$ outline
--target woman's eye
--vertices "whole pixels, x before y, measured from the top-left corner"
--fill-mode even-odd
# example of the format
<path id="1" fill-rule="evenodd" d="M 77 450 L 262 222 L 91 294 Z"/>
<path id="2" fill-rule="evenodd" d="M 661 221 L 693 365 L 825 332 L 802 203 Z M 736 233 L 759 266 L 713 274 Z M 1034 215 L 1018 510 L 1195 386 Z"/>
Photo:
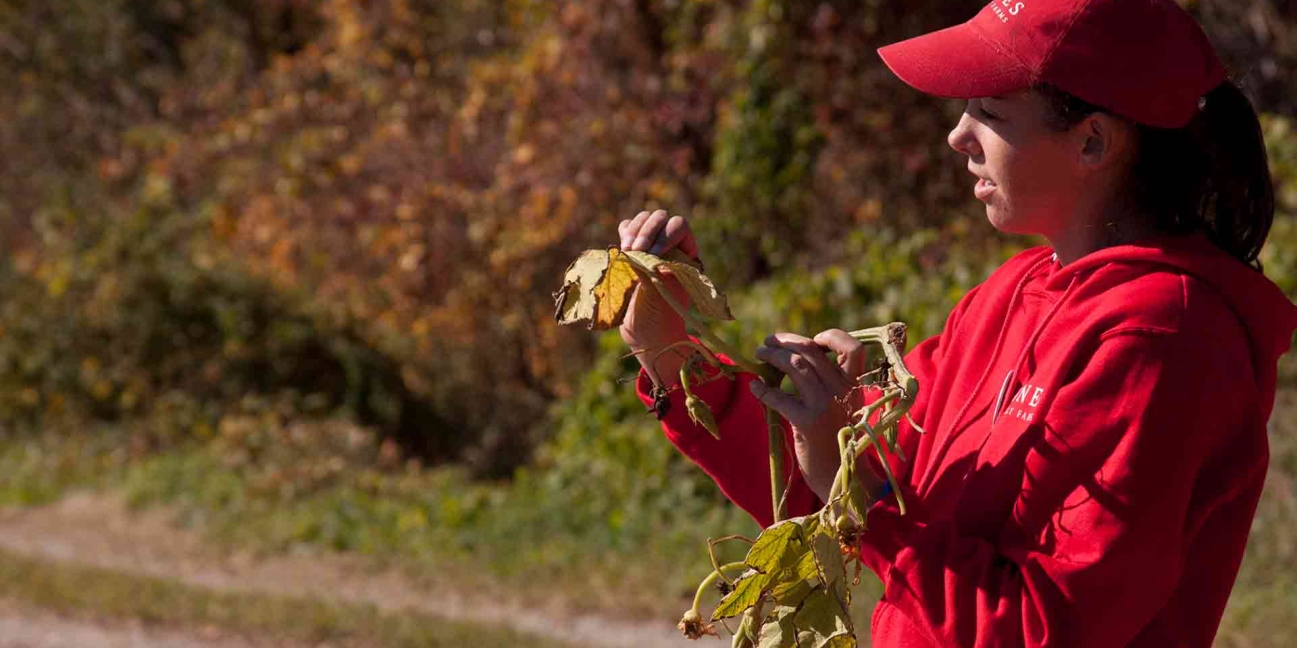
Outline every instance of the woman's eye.
<path id="1" fill-rule="evenodd" d="M 988 120 L 994 121 L 1000 119 L 1000 117 L 984 108 L 979 106 L 978 110 L 981 115 Z"/>

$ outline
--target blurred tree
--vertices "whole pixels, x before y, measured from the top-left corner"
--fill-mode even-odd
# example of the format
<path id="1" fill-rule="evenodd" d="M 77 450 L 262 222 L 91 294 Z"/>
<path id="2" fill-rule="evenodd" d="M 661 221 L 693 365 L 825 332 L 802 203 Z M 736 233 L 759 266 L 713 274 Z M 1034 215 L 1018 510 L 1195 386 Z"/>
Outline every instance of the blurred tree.
<path id="1" fill-rule="evenodd" d="M 857 263 L 878 248 L 860 242 L 939 228 L 912 257 L 942 268 L 955 238 L 976 249 L 990 233 L 968 196 L 965 172 L 943 141 L 961 106 L 905 89 L 876 59 L 877 46 L 969 18 L 981 3 L 916 0 L 901 10 L 880 0 L 316 0 L 71 0 L 53 5 L 32 0 L 0 0 L 0 84 L 15 91 L 0 107 L 0 235 L 8 252 L 0 279 L 20 297 L 0 320 L 0 345 L 10 344 L 12 364 L 0 363 L 3 384 L 39 404 L 80 399 L 91 416 L 132 415 L 173 389 L 218 407 L 241 394 L 297 389 L 325 393 L 332 404 L 379 425 L 408 450 L 430 460 L 467 462 L 483 475 L 506 475 L 545 433 L 552 401 L 572 394 L 594 354 L 593 339 L 555 328 L 550 293 L 579 250 L 612 243 L 616 221 L 658 207 L 693 216 L 721 285 L 743 285 L 795 268 L 814 272 Z M 1292 9 L 1290 0 L 1204 1 L 1189 3 L 1268 111 L 1291 112 Z M 106 400 L 74 379 L 90 358 L 119 375 Z M 184 367 L 210 367 L 228 393 L 185 374 Z M 51 329 L 95 344 L 42 343 L 40 333 Z M 128 383 L 141 384 L 132 407 L 121 404 Z"/>

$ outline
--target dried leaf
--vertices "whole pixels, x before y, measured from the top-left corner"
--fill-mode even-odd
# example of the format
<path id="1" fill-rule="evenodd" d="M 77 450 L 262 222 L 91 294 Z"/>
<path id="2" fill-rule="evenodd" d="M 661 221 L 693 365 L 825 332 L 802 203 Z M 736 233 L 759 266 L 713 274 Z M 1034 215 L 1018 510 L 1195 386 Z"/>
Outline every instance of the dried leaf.
<path id="1" fill-rule="evenodd" d="M 596 301 L 595 319 L 590 328 L 600 330 L 609 329 L 620 325 L 628 308 L 631 296 L 640 279 L 633 267 L 625 261 L 625 255 L 619 250 L 610 248 L 608 268 L 601 281 L 596 284 L 593 291 Z"/>
<path id="2" fill-rule="evenodd" d="M 797 644 L 795 628 L 793 624 L 794 615 L 797 611 L 797 606 L 779 605 L 775 609 L 771 616 L 761 627 L 756 648 L 796 648 Z"/>
<path id="3" fill-rule="evenodd" d="M 627 252 L 626 254 L 646 270 L 665 277 L 664 270 L 673 274 L 688 293 L 695 308 L 703 315 L 710 318 L 726 320 L 734 319 L 724 295 L 720 293 L 694 262 L 677 261 L 659 258 L 642 252 Z"/>
<path id="4" fill-rule="evenodd" d="M 803 602 L 793 617 L 793 623 L 797 636 L 797 647 L 802 648 L 855 648 L 856 642 L 847 604 L 831 589 L 817 588 Z"/>
<path id="5" fill-rule="evenodd" d="M 704 316 L 715 319 L 730 320 L 734 319 L 725 296 L 719 292 L 709 278 L 703 274 L 696 261 L 690 260 L 679 261 L 657 257 L 643 252 L 627 252 L 626 255 L 646 271 L 662 276 L 667 272 L 675 276 L 688 293 L 695 308 Z"/>
<path id="6" fill-rule="evenodd" d="M 797 605 L 821 579 L 820 559 L 815 556 L 807 535 L 828 537 L 822 530 L 817 516 L 811 515 L 787 520 L 767 528 L 756 540 L 744 561 L 752 570 L 740 578 L 732 592 L 722 599 L 713 613 L 712 620 L 736 616 L 768 594 L 781 604 Z"/>
<path id="7" fill-rule="evenodd" d="M 734 319 L 724 295 L 719 292 L 708 278 L 694 267 L 680 263 L 666 262 L 664 264 L 680 282 L 689 294 L 695 307 L 704 316 L 715 319 L 730 320 Z"/>
<path id="8" fill-rule="evenodd" d="M 565 273 L 563 285 L 555 294 L 557 322 L 564 324 L 587 323 L 588 328 L 595 330 L 611 329 L 621 324 L 629 304 L 631 295 L 639 280 L 635 267 L 619 249 L 611 248 L 606 250 L 589 250 L 581 254 L 569 267 Z"/>
<path id="9" fill-rule="evenodd" d="M 562 324 L 586 323 L 591 330 L 606 330 L 620 325 L 625 316 L 631 295 L 641 279 L 638 272 L 674 275 L 689 293 L 693 303 L 700 313 L 710 318 L 733 319 L 725 298 L 700 271 L 696 262 L 675 251 L 671 256 L 682 260 L 668 260 L 641 252 L 624 252 L 615 248 L 603 250 L 589 250 L 581 254 L 566 270 L 562 287 L 554 294 L 557 321 Z"/>
<path id="10" fill-rule="evenodd" d="M 814 557 L 820 580 L 830 588 L 844 585 L 846 578 L 846 570 L 839 542 L 833 534 L 827 533 L 818 533 L 811 540 L 812 553 Z"/>
<path id="11" fill-rule="evenodd" d="M 562 324 L 570 324 L 585 321 L 593 323 L 596 306 L 596 300 L 592 293 L 593 289 L 603 278 L 608 267 L 609 255 L 607 250 L 589 250 L 582 253 L 566 270 L 562 287 L 555 293 L 556 307 L 556 319 Z"/>
<path id="12" fill-rule="evenodd" d="M 795 606 L 799 604 L 820 581 L 820 573 L 816 556 L 809 548 L 802 544 L 802 553 L 795 563 L 784 568 L 777 573 L 774 584 L 769 591 L 770 596 L 779 604 Z"/>

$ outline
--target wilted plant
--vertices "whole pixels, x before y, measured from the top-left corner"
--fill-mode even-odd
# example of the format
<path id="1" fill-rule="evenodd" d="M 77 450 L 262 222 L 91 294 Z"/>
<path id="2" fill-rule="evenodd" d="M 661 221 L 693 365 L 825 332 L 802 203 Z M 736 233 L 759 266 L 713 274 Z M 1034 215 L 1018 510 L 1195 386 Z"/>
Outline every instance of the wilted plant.
<path id="1" fill-rule="evenodd" d="M 906 507 L 890 467 L 889 454 L 906 460 L 897 444 L 898 422 L 907 415 L 919 390 L 917 379 L 907 371 L 902 358 L 907 328 L 902 322 L 850 332 L 857 341 L 881 346 L 884 357 L 878 367 L 860 378 L 861 385 L 878 390 L 881 395 L 851 415 L 852 424 L 838 430 L 840 465 L 825 505 L 815 513 L 786 520 L 784 496 L 787 477 L 783 463 L 784 438 L 781 418 L 772 408 L 765 408 L 768 435 L 773 523 L 754 540 L 735 535 L 708 542 L 714 570 L 700 584 L 692 606 L 683 616 L 678 627 L 691 639 L 717 634 L 712 622 L 741 616 L 732 644 L 736 648 L 846 648 L 858 645 L 849 614 L 848 565 L 855 562 L 854 579 L 858 580 L 861 567 L 858 544 L 870 506 L 881 497 L 894 492 L 902 514 Z M 726 300 L 695 263 L 680 256 L 662 258 L 647 253 L 612 248 L 586 251 L 569 267 L 556 297 L 556 318 L 563 324 L 585 323 L 592 331 L 620 326 L 636 286 L 655 291 L 680 315 L 697 341 L 683 341 L 649 353 L 666 353 L 681 344 L 698 350 L 682 365 L 680 376 L 690 419 L 718 438 L 721 433 L 709 408 L 691 389 L 700 380 L 699 363 L 708 363 L 717 370 L 713 379 L 732 379 L 737 372 L 751 372 L 768 385 L 778 388 L 784 377 L 775 367 L 745 357 L 708 328 L 709 320 L 733 319 Z M 881 490 L 857 470 L 857 459 L 872 447 L 888 480 Z M 751 544 L 744 561 L 720 565 L 715 555 L 716 544 L 731 540 Z M 719 584 L 723 596 L 706 621 L 699 610 L 704 593 Z M 691 306 L 682 305 L 663 284 L 668 274 L 678 280 L 690 297 Z"/>

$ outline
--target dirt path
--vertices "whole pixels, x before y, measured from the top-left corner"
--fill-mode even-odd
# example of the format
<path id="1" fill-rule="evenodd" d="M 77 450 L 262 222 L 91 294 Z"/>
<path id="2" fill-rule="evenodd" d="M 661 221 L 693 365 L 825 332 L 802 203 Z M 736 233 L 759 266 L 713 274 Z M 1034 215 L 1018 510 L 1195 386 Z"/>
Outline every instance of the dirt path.
<path id="1" fill-rule="evenodd" d="M 272 648 L 289 648 L 290 644 L 281 643 L 258 643 L 239 638 L 224 638 L 216 630 L 202 630 L 187 632 L 149 628 L 137 622 L 92 622 L 65 619 L 45 612 L 28 608 L 16 603 L 0 600 L 0 648 Z"/>
<path id="2" fill-rule="evenodd" d="M 361 561 L 338 555 L 277 556 L 261 559 L 222 556 L 204 546 L 196 534 L 169 525 L 165 511 L 130 513 L 118 496 L 97 494 L 76 494 L 48 507 L 0 511 L 0 547 L 28 556 L 106 568 L 124 572 L 172 578 L 185 583 L 222 591 L 241 591 L 367 603 L 388 611 L 411 610 L 439 617 L 505 625 L 526 632 L 599 648 L 680 648 L 697 646 L 681 637 L 669 620 L 649 624 L 590 616 L 563 617 L 555 610 L 540 610 L 494 596 L 455 591 L 451 583 L 418 583 L 393 571 L 378 572 Z M 134 646 L 156 648 L 184 645 L 207 648 L 208 644 L 180 643 L 80 643 L 75 646 Z M 24 647 L 47 648 L 66 644 L 30 641 Z M 0 619 L 0 637 L 9 637 L 4 621 Z M 12 648 L 2 638 L 0 648 Z"/>

